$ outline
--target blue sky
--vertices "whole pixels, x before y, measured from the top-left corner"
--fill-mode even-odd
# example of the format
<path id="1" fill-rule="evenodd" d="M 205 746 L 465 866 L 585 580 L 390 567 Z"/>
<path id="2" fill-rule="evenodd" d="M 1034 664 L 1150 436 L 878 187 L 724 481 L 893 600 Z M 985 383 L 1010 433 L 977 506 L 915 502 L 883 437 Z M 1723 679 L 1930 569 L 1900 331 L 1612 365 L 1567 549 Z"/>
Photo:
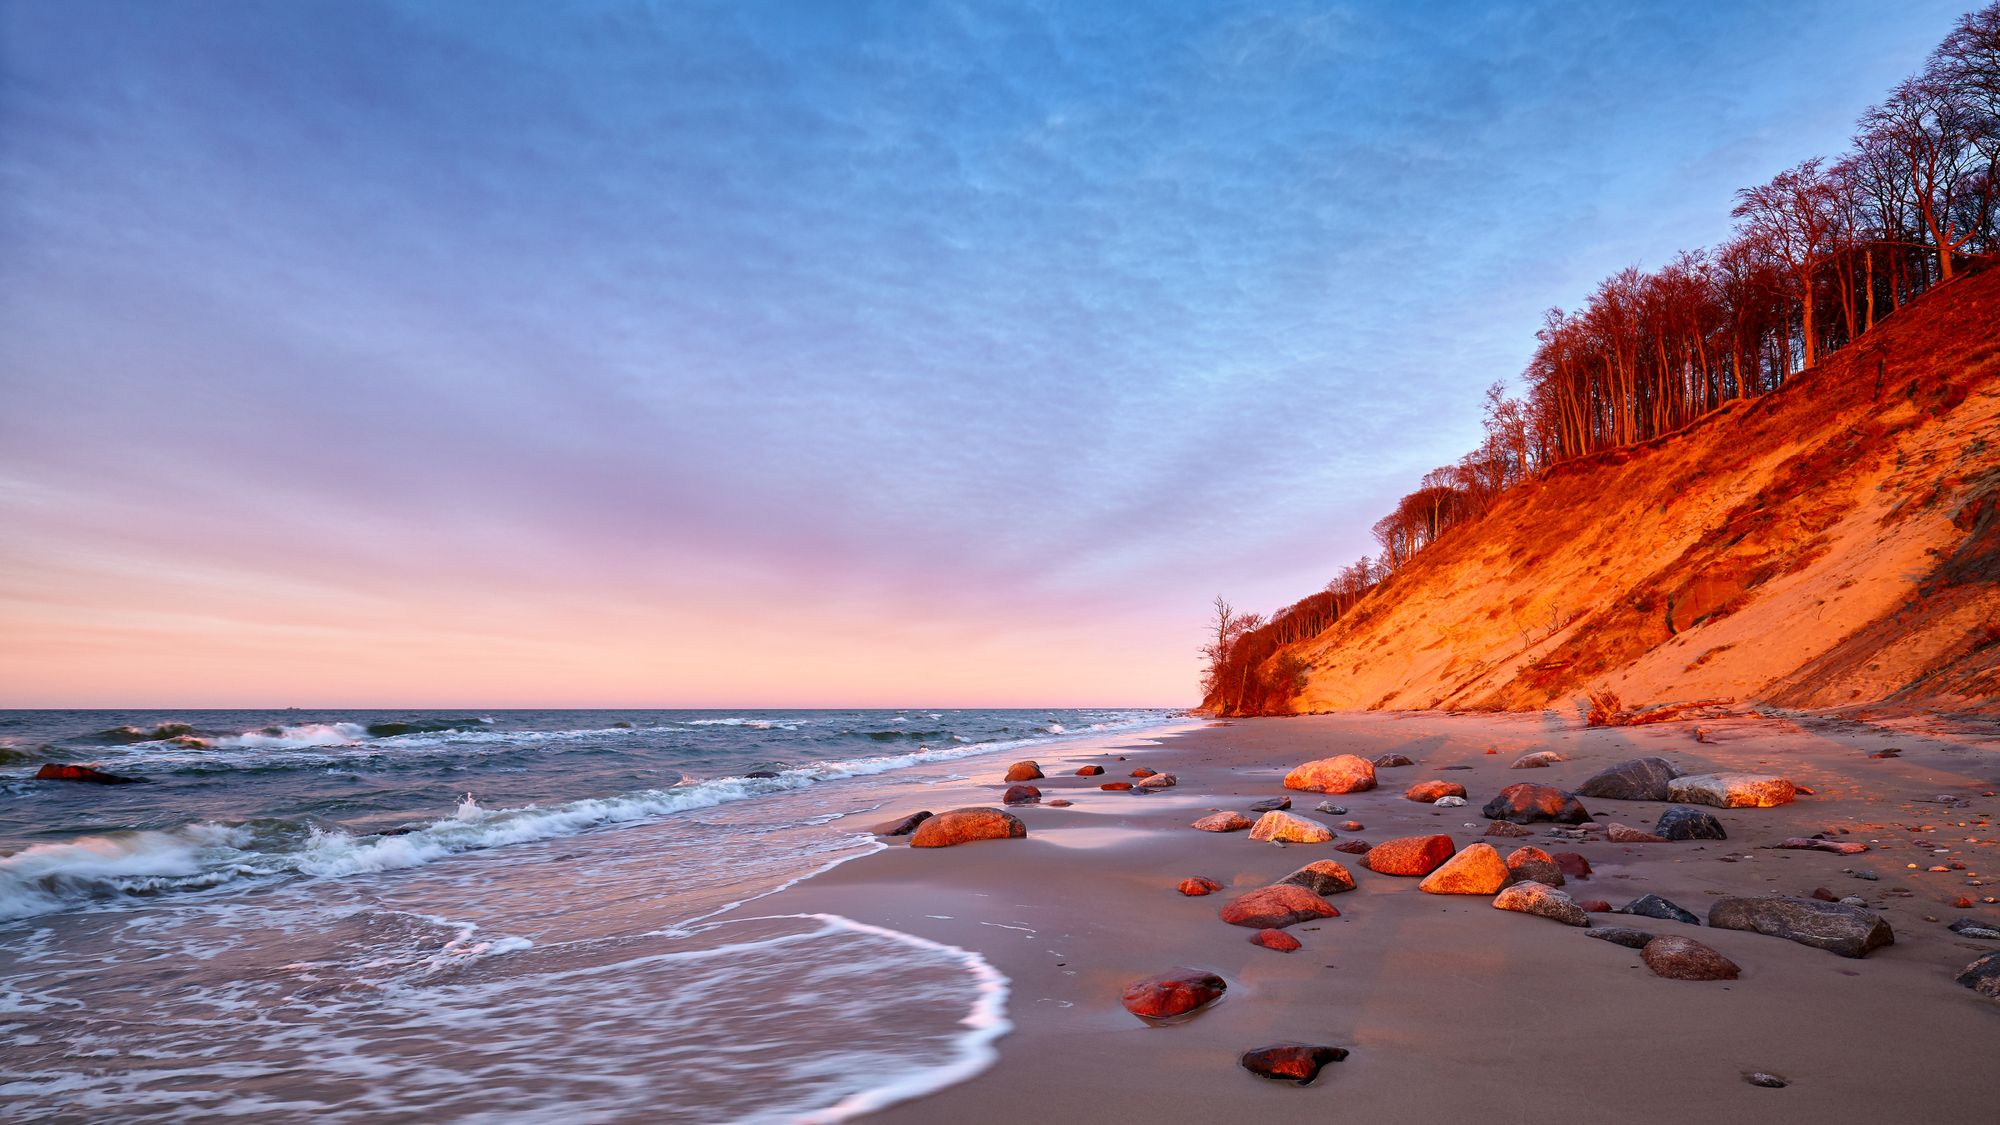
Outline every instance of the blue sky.
<path id="1" fill-rule="evenodd" d="M 0 629 L 25 640 L 0 660 L 3 703 L 1189 703 L 1207 596 L 1267 610 L 1309 592 L 1371 546 L 1366 527 L 1423 473 L 1475 443 L 1482 388 L 1521 369 L 1543 308 L 1576 303 L 1601 276 L 1723 238 L 1733 190 L 1844 145 L 1856 114 L 1917 65 L 1962 9 L 1948 4 L 985 4 L 107 3 L 0 0 L 0 515 Z"/>

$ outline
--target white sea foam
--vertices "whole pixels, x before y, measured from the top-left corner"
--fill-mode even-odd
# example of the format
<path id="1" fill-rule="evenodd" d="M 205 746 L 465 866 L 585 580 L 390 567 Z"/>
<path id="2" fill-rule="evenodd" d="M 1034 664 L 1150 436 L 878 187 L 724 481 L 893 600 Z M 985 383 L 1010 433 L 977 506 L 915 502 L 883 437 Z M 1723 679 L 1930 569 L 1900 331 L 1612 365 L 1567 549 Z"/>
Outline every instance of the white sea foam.
<path id="1" fill-rule="evenodd" d="M 295 749 L 317 747 L 349 746 L 366 740 L 368 736 L 366 727 L 357 723 L 338 722 L 308 724 L 271 728 L 215 739 L 211 745 L 224 748 Z"/>

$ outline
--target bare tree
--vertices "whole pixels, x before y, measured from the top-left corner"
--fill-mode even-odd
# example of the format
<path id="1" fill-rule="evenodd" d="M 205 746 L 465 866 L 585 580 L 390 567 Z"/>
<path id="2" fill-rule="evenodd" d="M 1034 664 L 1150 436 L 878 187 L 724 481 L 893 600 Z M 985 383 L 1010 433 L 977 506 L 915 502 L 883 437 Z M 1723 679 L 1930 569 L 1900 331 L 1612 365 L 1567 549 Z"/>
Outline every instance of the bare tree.
<path id="1" fill-rule="evenodd" d="M 1786 265 L 1793 279 L 1802 308 L 1802 367 L 1814 366 L 1818 341 L 1815 322 L 1815 276 L 1833 252 L 1840 209 L 1840 196 L 1832 180 L 1820 168 L 1822 161 L 1817 157 L 1779 174 L 1762 187 L 1739 190 L 1739 202 L 1732 214 L 1741 221 L 1740 229 Z"/>

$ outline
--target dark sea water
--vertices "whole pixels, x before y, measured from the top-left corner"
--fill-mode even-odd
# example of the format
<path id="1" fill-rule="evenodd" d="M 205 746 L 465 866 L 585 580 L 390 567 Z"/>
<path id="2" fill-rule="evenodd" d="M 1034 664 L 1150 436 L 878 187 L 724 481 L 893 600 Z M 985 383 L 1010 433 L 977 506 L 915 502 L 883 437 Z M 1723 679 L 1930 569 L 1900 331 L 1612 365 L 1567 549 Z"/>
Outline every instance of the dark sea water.
<path id="1" fill-rule="evenodd" d="M 1175 712 L 1141 710 L 920 711 L 0 712 L 0 1115 L 19 1120 L 206 1120 L 223 1114 L 266 1120 L 696 1121 L 838 1119 L 976 1072 L 1004 1028 L 1005 981 L 976 954 L 829 915 L 712 920 L 719 911 L 881 846 L 865 830 L 884 815 L 926 805 L 925 790 L 985 767 L 968 759 L 1145 732 L 1175 721 Z M 85 763 L 147 782 L 114 787 L 30 780 L 42 761 Z M 799 1019 L 798 998 L 809 997 L 816 1019 Z"/>

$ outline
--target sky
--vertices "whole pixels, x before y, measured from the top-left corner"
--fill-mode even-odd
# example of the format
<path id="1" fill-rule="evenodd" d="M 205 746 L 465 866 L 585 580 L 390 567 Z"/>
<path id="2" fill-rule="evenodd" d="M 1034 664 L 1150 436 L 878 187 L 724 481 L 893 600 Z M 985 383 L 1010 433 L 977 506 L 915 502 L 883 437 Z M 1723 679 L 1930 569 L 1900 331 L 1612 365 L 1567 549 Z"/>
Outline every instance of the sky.
<path id="1" fill-rule="evenodd" d="M 1576 304 L 1602 276 L 1724 239 L 1734 190 L 1844 146 L 1859 112 L 1917 66 L 1971 0 L 1799 3 L 759 3 L 0 0 L 0 706 L 1105 706 L 1193 704 L 1209 599 L 1267 612 L 1313 591 L 1373 546 L 1367 528 L 1422 476 L 1477 444 L 1482 389 L 1522 370 L 1542 309 Z"/>

